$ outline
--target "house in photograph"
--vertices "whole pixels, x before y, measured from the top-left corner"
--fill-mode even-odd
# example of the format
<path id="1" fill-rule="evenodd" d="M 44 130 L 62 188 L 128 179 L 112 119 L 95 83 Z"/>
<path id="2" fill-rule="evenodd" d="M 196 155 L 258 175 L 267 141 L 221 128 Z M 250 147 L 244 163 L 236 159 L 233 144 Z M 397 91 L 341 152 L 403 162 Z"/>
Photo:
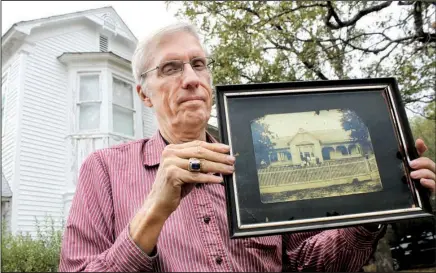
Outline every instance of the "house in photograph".
<path id="1" fill-rule="evenodd" d="M 157 125 L 151 110 L 142 105 L 136 93 L 134 80 L 131 71 L 131 57 L 137 44 L 137 39 L 112 7 L 100 8 L 34 20 L 15 23 L 2 37 L 2 169 L 2 190 L 9 184 L 10 190 L 2 191 L 2 217 L 5 208 L 12 232 L 35 232 L 35 217 L 42 222 L 46 216 L 50 216 L 59 223 L 67 216 L 72 198 L 74 194 L 80 167 L 84 159 L 93 151 L 129 141 L 150 136 L 156 131 Z"/>
<path id="2" fill-rule="evenodd" d="M 273 146 L 270 152 L 270 159 L 273 165 L 293 165 L 320 164 L 325 161 L 343 159 L 363 156 L 362 150 L 359 143 L 353 140 L 350 135 L 351 131 L 346 131 L 342 129 L 319 130 L 309 131 L 300 128 L 294 136 L 277 138 L 272 140 Z"/>

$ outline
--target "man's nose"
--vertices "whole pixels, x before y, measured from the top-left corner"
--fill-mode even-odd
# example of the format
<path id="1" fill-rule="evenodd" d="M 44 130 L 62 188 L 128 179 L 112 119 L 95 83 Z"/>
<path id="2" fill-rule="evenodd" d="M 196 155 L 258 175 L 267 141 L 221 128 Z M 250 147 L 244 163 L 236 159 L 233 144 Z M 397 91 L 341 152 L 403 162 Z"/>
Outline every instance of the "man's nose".
<path id="1" fill-rule="evenodd" d="M 190 88 L 196 89 L 199 85 L 200 79 L 197 73 L 196 72 L 189 63 L 187 64 L 185 64 L 185 65 L 182 78 L 183 84 L 182 82 L 182 87 L 185 89 L 192 89 Z"/>

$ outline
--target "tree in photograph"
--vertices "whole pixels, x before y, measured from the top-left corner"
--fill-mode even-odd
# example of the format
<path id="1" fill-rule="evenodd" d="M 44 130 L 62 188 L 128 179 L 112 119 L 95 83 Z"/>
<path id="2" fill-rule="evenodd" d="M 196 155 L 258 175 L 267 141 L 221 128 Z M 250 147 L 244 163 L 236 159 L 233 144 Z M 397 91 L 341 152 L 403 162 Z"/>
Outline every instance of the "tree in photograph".
<path id="1" fill-rule="evenodd" d="M 257 168 L 269 166 L 270 162 L 270 153 L 273 146 L 272 138 L 272 134 L 269 130 L 269 126 L 264 123 L 262 119 L 259 119 L 252 121 L 251 125 L 253 144 L 256 160 L 256 164 Z"/>
<path id="2" fill-rule="evenodd" d="M 167 1 L 168 7 L 177 9 L 177 16 L 182 19 L 188 19 L 199 27 L 210 50 L 216 60 L 213 75 L 216 84 L 226 84 L 310 80 L 321 80 L 384 77 L 397 77 L 406 107 L 419 115 L 425 115 L 425 104 L 436 101 L 434 93 L 436 61 L 434 57 L 436 50 L 436 26 L 435 19 L 436 5 L 430 2 L 420 1 L 182 1 Z"/>
<path id="3" fill-rule="evenodd" d="M 368 128 L 365 124 L 357 114 L 356 112 L 348 109 L 342 110 L 342 114 L 341 122 L 342 126 L 345 131 L 351 131 L 350 135 L 353 141 L 359 143 L 363 153 L 365 155 L 372 152 L 372 147 Z"/>

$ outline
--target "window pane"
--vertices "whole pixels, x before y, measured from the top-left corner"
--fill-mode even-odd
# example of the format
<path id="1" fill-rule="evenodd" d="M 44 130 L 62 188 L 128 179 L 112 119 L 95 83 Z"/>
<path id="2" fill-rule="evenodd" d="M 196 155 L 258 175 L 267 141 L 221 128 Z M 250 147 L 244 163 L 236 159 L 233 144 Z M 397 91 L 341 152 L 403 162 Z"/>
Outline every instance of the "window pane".
<path id="1" fill-rule="evenodd" d="M 100 103 L 83 103 L 78 107 L 80 108 L 80 112 L 79 117 L 80 117 L 79 124 L 79 129 L 82 130 L 86 130 L 99 129 L 100 121 Z"/>
<path id="2" fill-rule="evenodd" d="M 119 105 L 129 108 L 133 109 L 133 88 L 131 84 L 127 83 L 116 78 L 113 78 L 113 102 Z"/>
<path id="3" fill-rule="evenodd" d="M 100 100 L 99 89 L 99 75 L 84 75 L 80 76 L 80 101 Z"/>
<path id="4" fill-rule="evenodd" d="M 120 133 L 131 136 L 134 136 L 134 124 L 133 111 L 113 105 L 113 130 L 118 133 Z"/>

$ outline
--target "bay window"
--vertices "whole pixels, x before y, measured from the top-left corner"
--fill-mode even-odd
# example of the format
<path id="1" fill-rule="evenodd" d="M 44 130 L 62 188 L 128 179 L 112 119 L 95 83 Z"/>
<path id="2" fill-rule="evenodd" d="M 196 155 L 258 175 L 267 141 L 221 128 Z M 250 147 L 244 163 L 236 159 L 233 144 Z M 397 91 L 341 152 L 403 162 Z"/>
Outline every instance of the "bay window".
<path id="1" fill-rule="evenodd" d="M 69 120 L 70 135 L 74 138 L 105 138 L 105 143 L 108 139 L 125 140 L 131 140 L 143 137 L 142 105 L 136 94 L 134 80 L 131 73 L 131 62 L 111 52 L 92 52 L 70 53 L 66 52 L 57 58 L 66 65 L 69 81 L 69 85 L 68 90 L 72 91 L 71 97 L 67 106 L 72 113 Z"/>

